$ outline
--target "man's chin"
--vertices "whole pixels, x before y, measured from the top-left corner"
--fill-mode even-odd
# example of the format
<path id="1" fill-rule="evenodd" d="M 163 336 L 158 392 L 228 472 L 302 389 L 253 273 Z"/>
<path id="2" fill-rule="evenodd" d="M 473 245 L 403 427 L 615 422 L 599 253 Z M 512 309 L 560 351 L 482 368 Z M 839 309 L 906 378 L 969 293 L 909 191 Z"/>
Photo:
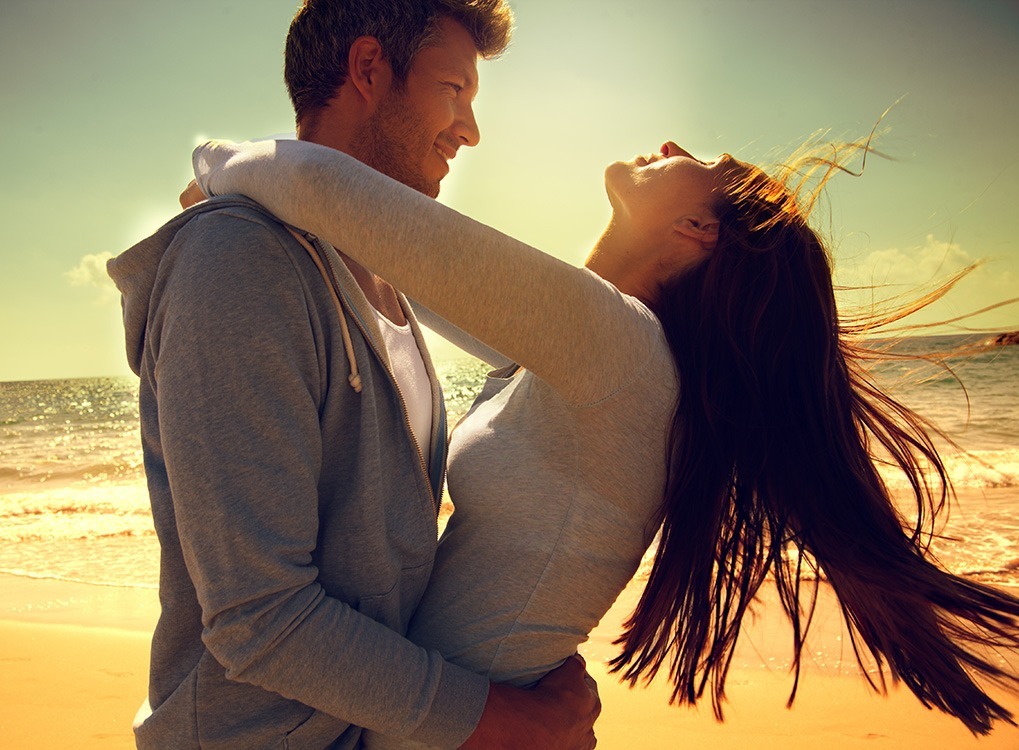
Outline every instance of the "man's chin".
<path id="1" fill-rule="evenodd" d="M 430 175 L 424 170 L 405 171 L 401 176 L 395 178 L 397 179 L 415 190 L 425 195 L 434 199 L 439 195 L 441 182 L 448 173 L 448 168 L 441 170 L 432 170 Z"/>
<path id="2" fill-rule="evenodd" d="M 448 175 L 450 170 L 448 162 L 443 161 L 443 168 L 441 172 L 433 181 L 429 190 L 423 192 L 433 198 L 437 198 L 440 191 L 441 181 Z"/>
<path id="3" fill-rule="evenodd" d="M 412 184 L 406 183 L 422 194 L 434 199 L 439 196 L 441 182 L 445 174 L 432 178 L 419 174 Z"/>

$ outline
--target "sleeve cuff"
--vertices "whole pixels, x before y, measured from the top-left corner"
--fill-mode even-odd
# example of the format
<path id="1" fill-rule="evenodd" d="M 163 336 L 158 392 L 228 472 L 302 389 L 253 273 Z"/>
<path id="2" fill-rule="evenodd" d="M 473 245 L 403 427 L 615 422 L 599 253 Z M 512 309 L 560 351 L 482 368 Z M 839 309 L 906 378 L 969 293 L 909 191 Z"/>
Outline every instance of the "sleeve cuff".
<path id="1" fill-rule="evenodd" d="M 443 670 L 433 703 L 427 717 L 409 739 L 443 748 L 458 748 L 468 739 L 478 725 L 486 705 L 490 683 L 487 678 L 448 662 L 443 662 Z M 432 656 L 439 657 L 434 651 Z"/>

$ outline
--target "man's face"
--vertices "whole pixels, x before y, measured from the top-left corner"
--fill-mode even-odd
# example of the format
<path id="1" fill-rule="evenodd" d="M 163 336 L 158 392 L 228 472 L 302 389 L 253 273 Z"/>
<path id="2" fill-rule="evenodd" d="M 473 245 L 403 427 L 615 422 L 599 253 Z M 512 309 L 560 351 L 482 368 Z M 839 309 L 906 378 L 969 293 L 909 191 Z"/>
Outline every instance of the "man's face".
<path id="1" fill-rule="evenodd" d="M 478 89 L 477 51 L 469 34 L 462 26 L 448 19 L 440 21 L 440 34 L 432 46 L 423 48 L 413 59 L 404 87 L 392 87 L 370 119 L 359 129 L 355 139 L 356 153 L 360 159 L 374 168 L 433 198 L 439 194 L 439 182 L 449 171 L 448 161 L 454 157 L 459 147 L 476 145 L 481 138 L 471 105 Z"/>

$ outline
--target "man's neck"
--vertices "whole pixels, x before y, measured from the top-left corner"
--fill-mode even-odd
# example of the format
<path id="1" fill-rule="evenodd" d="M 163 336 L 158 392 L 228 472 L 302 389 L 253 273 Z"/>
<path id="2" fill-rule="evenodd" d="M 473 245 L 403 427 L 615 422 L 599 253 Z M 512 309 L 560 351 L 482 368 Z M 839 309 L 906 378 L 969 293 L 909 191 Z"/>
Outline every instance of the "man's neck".
<path id="1" fill-rule="evenodd" d="M 395 324 L 400 325 L 406 324 L 407 320 L 394 287 L 383 279 L 366 268 L 342 252 L 338 250 L 339 255 L 364 294 L 368 302 L 379 312 Z"/>

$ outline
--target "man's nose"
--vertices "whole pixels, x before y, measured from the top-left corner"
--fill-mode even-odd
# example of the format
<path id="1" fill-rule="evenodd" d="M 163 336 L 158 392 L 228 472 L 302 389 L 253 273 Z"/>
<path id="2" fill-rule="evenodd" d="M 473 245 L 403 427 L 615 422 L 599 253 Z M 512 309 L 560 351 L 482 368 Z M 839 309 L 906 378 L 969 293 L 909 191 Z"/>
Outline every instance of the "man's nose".
<path id="1" fill-rule="evenodd" d="M 480 141 L 480 131 L 471 105 L 467 104 L 461 108 L 454 124 L 456 138 L 461 145 L 472 146 L 476 146 Z"/>

